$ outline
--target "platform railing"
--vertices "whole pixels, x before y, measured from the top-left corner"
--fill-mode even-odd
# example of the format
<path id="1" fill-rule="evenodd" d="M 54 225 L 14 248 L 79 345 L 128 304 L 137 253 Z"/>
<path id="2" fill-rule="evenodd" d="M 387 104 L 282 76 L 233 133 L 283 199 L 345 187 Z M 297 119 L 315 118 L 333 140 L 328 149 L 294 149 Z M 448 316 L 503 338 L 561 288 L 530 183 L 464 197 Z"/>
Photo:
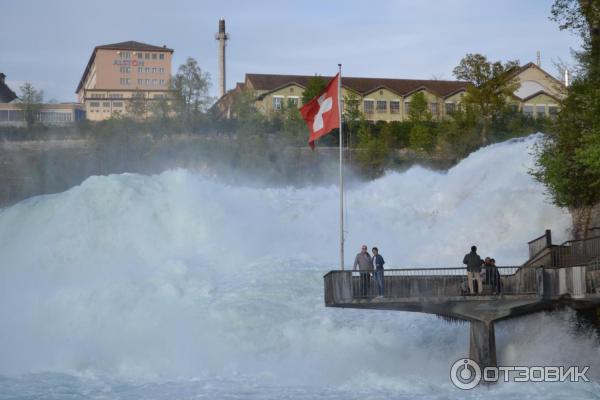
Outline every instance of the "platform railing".
<path id="1" fill-rule="evenodd" d="M 325 276 L 326 301 L 349 301 L 356 299 L 375 298 L 379 296 L 389 299 L 393 298 L 402 299 L 443 298 L 469 295 L 466 268 L 409 268 L 407 269 L 386 269 L 381 271 L 332 271 Z M 482 290 L 477 290 L 478 281 L 474 280 L 474 289 L 481 295 L 501 295 L 540 294 L 542 286 L 541 279 L 541 269 L 515 266 L 504 266 L 493 269 L 484 267 L 481 272 Z"/>
<path id="2" fill-rule="evenodd" d="M 552 252 L 552 259 L 553 267 L 566 267 L 576 265 L 580 265 L 588 263 L 596 259 L 600 258 L 600 236 L 577 240 L 571 240 L 564 243 L 562 245 L 553 247 Z"/>
<path id="3" fill-rule="evenodd" d="M 537 255 L 544 249 L 552 246 L 551 231 L 547 229 L 544 234 L 539 237 L 532 240 L 528 242 L 529 255 L 529 259 L 533 259 Z"/>
<path id="4" fill-rule="evenodd" d="M 600 260 L 598 259 L 586 265 L 585 277 L 586 279 L 586 294 L 593 294 L 600 295 Z"/>

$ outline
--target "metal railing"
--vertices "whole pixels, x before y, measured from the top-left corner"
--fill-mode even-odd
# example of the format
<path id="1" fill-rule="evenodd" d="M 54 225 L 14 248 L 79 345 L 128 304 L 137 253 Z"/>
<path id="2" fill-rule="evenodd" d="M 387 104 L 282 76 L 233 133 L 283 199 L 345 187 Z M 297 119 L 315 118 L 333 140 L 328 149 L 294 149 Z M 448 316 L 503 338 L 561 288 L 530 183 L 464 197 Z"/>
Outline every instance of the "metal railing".
<path id="1" fill-rule="evenodd" d="M 567 267 L 577 265 L 581 265 L 589 263 L 600 257 L 600 236 L 588 238 L 587 239 L 573 240 L 568 241 L 559 246 L 554 246 L 552 249 L 552 267 Z"/>
<path id="2" fill-rule="evenodd" d="M 585 270 L 586 288 L 586 293 L 591 294 L 596 294 L 600 295 L 600 260 L 597 259 L 585 266 L 586 272 Z"/>
<path id="3" fill-rule="evenodd" d="M 541 236 L 528 242 L 529 254 L 529 259 L 533 259 L 537 255 L 544 249 L 552 246 L 551 230 L 546 230 L 544 234 Z"/>
<path id="4" fill-rule="evenodd" d="M 388 269 L 381 271 L 332 271 L 325 276 L 325 295 L 328 302 L 341 302 L 364 298 L 373 298 L 378 296 L 401 299 L 442 298 L 464 296 L 469 294 L 467 278 L 467 272 L 465 268 L 424 268 L 420 269 Z M 482 284 L 481 292 L 477 287 L 479 280 L 475 280 L 473 289 L 483 295 L 499 294 L 504 295 L 527 294 L 540 294 L 542 274 L 540 268 L 518 267 L 498 267 L 494 269 L 484 267 L 480 275 Z"/>

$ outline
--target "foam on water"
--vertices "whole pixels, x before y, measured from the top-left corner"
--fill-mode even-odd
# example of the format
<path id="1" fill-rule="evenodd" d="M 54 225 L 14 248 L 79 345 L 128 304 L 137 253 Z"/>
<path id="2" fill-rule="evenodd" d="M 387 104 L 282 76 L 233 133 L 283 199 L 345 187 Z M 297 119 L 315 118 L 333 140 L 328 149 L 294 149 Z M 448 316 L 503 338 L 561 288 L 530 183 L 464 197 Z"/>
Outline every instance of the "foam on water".
<path id="1" fill-rule="evenodd" d="M 92 178 L 64 193 L 33 198 L 0 211 L 0 375 L 0 394 L 27 397 L 24 393 L 72 393 L 74 398 L 190 398 L 199 395 L 233 398 L 380 398 L 451 397 L 456 394 L 448 379 L 450 364 L 467 353 L 467 326 L 446 324 L 432 316 L 411 313 L 326 309 L 323 305 L 322 275 L 338 264 L 338 192 L 336 187 L 282 188 L 261 189 L 229 186 L 183 169 L 152 176 L 128 174 Z M 379 247 L 389 266 L 457 266 L 470 245 L 476 242 L 484 255 L 493 255 L 501 265 L 517 265 L 527 257 L 526 242 L 551 227 L 556 240 L 567 238 L 570 216 L 544 201 L 543 188 L 526 175 L 533 162 L 529 150 L 536 137 L 484 147 L 444 174 L 416 168 L 352 187 L 347 194 L 348 214 L 347 265 L 362 242 Z M 588 365 L 600 372 L 598 345 L 593 335 L 574 332 L 573 313 L 539 314 L 497 325 L 500 363 Z M 499 396 L 542 390 L 557 398 L 574 391 L 585 397 L 599 386 L 593 382 L 587 386 L 498 385 L 492 391 Z"/>

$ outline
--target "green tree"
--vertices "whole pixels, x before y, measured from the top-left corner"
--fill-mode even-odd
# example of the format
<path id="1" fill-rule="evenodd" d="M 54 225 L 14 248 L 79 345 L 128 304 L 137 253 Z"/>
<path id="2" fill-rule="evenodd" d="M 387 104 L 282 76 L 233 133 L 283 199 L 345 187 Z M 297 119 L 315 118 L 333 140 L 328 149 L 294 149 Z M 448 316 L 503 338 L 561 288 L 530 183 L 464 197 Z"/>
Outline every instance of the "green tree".
<path id="1" fill-rule="evenodd" d="M 473 84 L 467 88 L 467 95 L 462 99 L 467 113 L 474 113 L 477 117 L 481 124 L 480 137 L 481 144 L 489 143 L 489 131 L 494 119 L 507 111 L 509 97 L 519 88 L 519 83 L 511 79 L 510 73 L 520 65 L 518 60 L 509 61 L 503 64 L 499 61 L 491 62 L 482 54 L 467 54 L 453 70 L 453 74 L 457 79 L 467 81 Z"/>
<path id="2" fill-rule="evenodd" d="M 568 29 L 579 33 L 584 43 L 584 49 L 578 56 L 580 71 L 569 88 L 567 98 L 563 101 L 561 110 L 557 119 L 556 128 L 549 133 L 537 150 L 537 163 L 532 173 L 537 180 L 545 184 L 552 199 L 556 205 L 582 211 L 585 220 L 583 233 L 587 235 L 587 225 L 590 219 L 590 210 L 600 202 L 600 39 L 599 25 L 600 21 L 600 5 L 595 1 L 556 0 L 552 8 L 552 18 L 561 24 L 561 29 Z"/>
<path id="3" fill-rule="evenodd" d="M 140 91 L 141 92 L 133 92 L 131 99 L 127 103 L 126 109 L 129 116 L 139 121 L 144 120 L 148 116 L 149 106 L 145 93 Z"/>
<path id="4" fill-rule="evenodd" d="M 388 144 L 385 137 L 376 134 L 372 125 L 371 125 L 363 117 L 359 123 L 357 135 L 358 141 L 358 152 L 357 156 L 358 162 L 365 174 L 370 177 L 376 177 L 382 174 L 389 160 L 391 153 L 391 149 Z"/>
<path id="5" fill-rule="evenodd" d="M 426 96 L 423 92 L 419 92 L 412 95 L 409 104 L 408 115 L 409 113 L 409 120 L 414 123 L 417 122 L 423 122 L 431 120 L 431 115 L 428 110 L 428 104 Z"/>
<path id="6" fill-rule="evenodd" d="M 36 122 L 37 115 L 41 108 L 43 101 L 43 91 L 35 89 L 31 83 L 25 82 L 20 88 L 20 95 L 18 101 L 18 108 L 22 111 L 24 119 L 28 128 L 31 128 Z"/>
<path id="7" fill-rule="evenodd" d="M 174 106 L 178 113 L 188 122 L 197 120 L 202 113 L 206 111 L 211 101 L 208 92 L 211 86 L 209 74 L 202 71 L 195 59 L 188 57 L 185 63 L 179 66 L 178 71 L 171 81 L 171 86 L 174 93 Z"/>
<path id="8" fill-rule="evenodd" d="M 321 76 L 316 75 L 308 81 L 307 86 L 304 91 L 302 97 L 302 103 L 305 104 L 309 102 L 313 98 L 318 95 L 326 89 L 327 83 Z"/>

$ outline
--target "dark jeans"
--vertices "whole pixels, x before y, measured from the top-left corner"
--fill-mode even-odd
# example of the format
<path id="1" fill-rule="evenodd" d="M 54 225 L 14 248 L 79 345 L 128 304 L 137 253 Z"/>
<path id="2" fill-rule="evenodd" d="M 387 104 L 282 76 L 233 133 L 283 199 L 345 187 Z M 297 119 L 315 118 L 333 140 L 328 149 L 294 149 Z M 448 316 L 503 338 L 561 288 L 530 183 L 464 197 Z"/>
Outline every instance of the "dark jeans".
<path id="1" fill-rule="evenodd" d="M 370 281 L 370 273 L 366 272 L 360 272 L 359 279 L 359 296 L 362 297 L 366 297 L 369 295 Z"/>
<path id="2" fill-rule="evenodd" d="M 374 278 L 378 288 L 378 295 L 380 296 L 384 296 L 384 271 L 382 270 L 376 270 L 374 273 Z"/>

